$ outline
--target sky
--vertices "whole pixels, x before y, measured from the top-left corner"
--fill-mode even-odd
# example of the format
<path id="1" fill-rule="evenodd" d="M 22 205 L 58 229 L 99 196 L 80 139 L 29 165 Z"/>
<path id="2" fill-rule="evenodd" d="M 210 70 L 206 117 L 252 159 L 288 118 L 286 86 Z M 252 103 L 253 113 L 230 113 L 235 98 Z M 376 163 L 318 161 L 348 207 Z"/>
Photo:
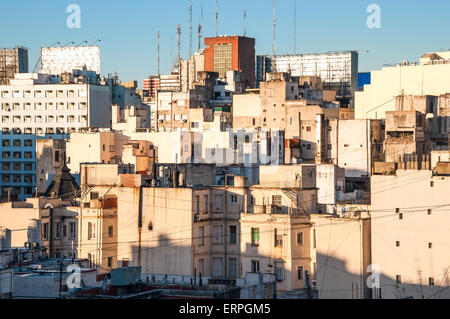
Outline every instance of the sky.
<path id="1" fill-rule="evenodd" d="M 98 39 L 101 52 L 101 74 L 117 72 L 122 81 L 138 80 L 140 87 L 142 79 L 157 72 L 157 30 L 160 29 L 161 47 L 161 73 L 170 73 L 172 59 L 177 58 L 176 27 L 180 23 L 182 35 L 181 44 L 182 59 L 189 56 L 189 25 L 188 14 L 189 0 L 2 0 L 0 11 L 0 47 L 11 47 L 21 45 L 29 48 L 30 73 L 38 60 L 41 47 L 51 45 L 58 41 L 66 45 L 72 41 L 77 44 L 87 41 L 91 44 Z M 296 53 L 314 53 L 343 50 L 360 50 L 359 72 L 379 70 L 383 64 L 397 63 L 403 60 L 417 61 L 424 52 L 450 50 L 450 18 L 450 0 L 427 1 L 416 0 L 276 0 L 277 22 L 277 54 L 294 54 L 294 1 L 296 1 Z M 242 35 L 244 30 L 244 10 L 247 10 L 247 36 L 256 38 L 256 54 L 268 54 L 272 52 L 273 26 L 273 0 L 219 0 L 219 34 Z M 197 48 L 197 25 L 202 24 L 203 36 L 210 37 L 216 34 L 215 10 L 216 0 L 192 0 L 193 12 L 193 50 Z M 68 28 L 66 22 L 70 14 L 65 11 L 70 4 L 79 4 L 81 11 L 81 28 Z M 367 20 L 371 13 L 366 10 L 370 4 L 376 4 L 380 7 L 381 28 L 371 28 L 367 27 Z"/>

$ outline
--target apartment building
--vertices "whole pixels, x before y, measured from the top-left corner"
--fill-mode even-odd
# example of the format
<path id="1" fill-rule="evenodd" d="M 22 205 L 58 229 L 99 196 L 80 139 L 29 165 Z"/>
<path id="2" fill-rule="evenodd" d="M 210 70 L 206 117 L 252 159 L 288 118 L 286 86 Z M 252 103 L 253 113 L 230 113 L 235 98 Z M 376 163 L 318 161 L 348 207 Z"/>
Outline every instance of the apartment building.
<path id="1" fill-rule="evenodd" d="M 30 196 L 34 191 L 36 184 L 36 140 L 45 138 L 62 139 L 72 132 L 76 132 L 87 127 L 109 127 L 111 112 L 111 87 L 87 84 L 63 84 L 49 75 L 35 74 L 16 74 L 15 79 L 10 81 L 10 85 L 0 86 L 0 112 L 2 131 L 0 136 L 2 148 L 0 172 L 2 176 L 0 183 L 3 194 L 11 193 L 21 199 Z M 50 84 L 46 83 L 55 80 Z"/>
<path id="2" fill-rule="evenodd" d="M 419 62 L 410 62 L 406 60 L 400 63 L 393 65 L 384 65 L 382 69 L 371 72 L 371 84 L 364 87 L 364 91 L 355 92 L 355 119 L 385 119 L 385 111 L 396 111 L 396 97 L 403 95 L 436 95 L 447 94 L 450 90 L 450 85 L 446 80 L 450 74 L 450 52 L 431 52 L 422 56 Z"/>

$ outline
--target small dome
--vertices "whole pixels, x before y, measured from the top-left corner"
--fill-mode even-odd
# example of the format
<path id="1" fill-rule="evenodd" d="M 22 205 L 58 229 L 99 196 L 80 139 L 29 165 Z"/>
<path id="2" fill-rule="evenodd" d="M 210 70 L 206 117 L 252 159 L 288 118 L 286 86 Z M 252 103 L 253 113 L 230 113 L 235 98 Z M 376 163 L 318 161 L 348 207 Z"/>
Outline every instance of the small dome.
<path id="1" fill-rule="evenodd" d="M 70 169 L 65 165 L 59 170 L 57 175 L 53 179 L 46 191 L 45 196 L 49 198 L 60 198 L 63 200 L 69 200 L 77 196 L 79 192 L 80 188 L 75 179 L 70 173 Z"/>

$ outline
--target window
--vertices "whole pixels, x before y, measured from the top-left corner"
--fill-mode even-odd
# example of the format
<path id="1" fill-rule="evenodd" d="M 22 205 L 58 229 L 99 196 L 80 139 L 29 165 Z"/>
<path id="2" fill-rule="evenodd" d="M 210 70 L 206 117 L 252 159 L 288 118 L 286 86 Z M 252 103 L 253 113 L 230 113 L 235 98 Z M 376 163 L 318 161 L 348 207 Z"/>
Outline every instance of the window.
<path id="1" fill-rule="evenodd" d="M 204 195 L 204 214 L 208 214 L 209 212 L 209 200 L 208 195 Z"/>
<path id="2" fill-rule="evenodd" d="M 96 238 L 95 237 L 95 224 L 94 224 L 90 222 L 88 224 L 88 240 Z"/>
<path id="3" fill-rule="evenodd" d="M 215 225 L 217 226 L 213 226 L 213 244 L 223 244 L 223 226 L 221 225 Z"/>
<path id="4" fill-rule="evenodd" d="M 60 239 L 61 237 L 61 223 L 59 222 L 57 222 L 55 226 L 56 226 L 55 235 L 55 239 Z"/>
<path id="5" fill-rule="evenodd" d="M 431 249 L 432 247 L 432 243 L 428 243 L 428 248 Z"/>
<path id="6" fill-rule="evenodd" d="M 203 246 L 204 244 L 204 238 L 205 234 L 204 229 L 205 229 L 203 225 L 202 227 L 199 228 L 199 246 Z"/>
<path id="7" fill-rule="evenodd" d="M 396 282 L 397 284 L 401 284 L 401 275 L 396 275 Z"/>
<path id="8" fill-rule="evenodd" d="M 428 215 L 432 215 L 432 209 L 428 209 Z"/>
<path id="9" fill-rule="evenodd" d="M 32 140 L 24 140 L 24 147 L 32 147 L 33 145 L 33 144 Z"/>
<path id="10" fill-rule="evenodd" d="M 21 163 L 14 163 L 13 166 L 13 170 L 16 171 L 20 171 L 22 167 Z"/>
<path id="11" fill-rule="evenodd" d="M 223 258 L 217 257 L 215 258 L 213 258 L 213 276 L 215 277 L 222 276 L 223 274 Z"/>
<path id="12" fill-rule="evenodd" d="M 306 144 L 306 146 L 307 150 L 311 150 L 311 144 Z"/>
<path id="13" fill-rule="evenodd" d="M 70 231 L 69 235 L 70 239 L 75 239 L 76 237 L 76 224 L 75 222 L 71 222 L 69 223 Z"/>
<path id="14" fill-rule="evenodd" d="M 236 278 L 237 276 L 237 259 L 235 258 L 229 258 L 229 276 L 233 278 Z"/>
<path id="15" fill-rule="evenodd" d="M 301 266 L 300 265 L 297 269 L 297 276 L 298 280 L 303 280 L 303 267 Z"/>
<path id="16" fill-rule="evenodd" d="M 43 240 L 48 240 L 49 230 L 49 225 L 48 223 L 44 223 L 43 228 Z"/>
<path id="17" fill-rule="evenodd" d="M 108 229 L 108 235 L 109 237 L 113 237 L 114 229 L 114 227 L 113 226 L 109 226 Z"/>
<path id="18" fill-rule="evenodd" d="M 230 202 L 233 203 L 237 203 L 237 196 L 235 195 L 230 195 Z"/>
<path id="19" fill-rule="evenodd" d="M 303 232 L 299 232 L 297 235 L 297 244 L 299 245 L 303 245 Z"/>
<path id="20" fill-rule="evenodd" d="M 272 204 L 275 206 L 282 206 L 282 196 L 280 195 L 273 195 L 272 198 Z"/>
<path id="21" fill-rule="evenodd" d="M 63 237 L 67 237 L 67 226 L 65 223 L 63 226 Z"/>
<path id="22" fill-rule="evenodd" d="M 399 216 L 399 220 L 402 220 L 403 218 L 403 213 L 400 213 Z"/>
<path id="23" fill-rule="evenodd" d="M 400 247 L 400 241 L 396 241 L 396 247 Z"/>
<path id="24" fill-rule="evenodd" d="M 232 244 L 236 244 L 237 242 L 237 227 L 235 226 L 229 226 L 230 232 L 230 236 L 229 243 Z"/>
<path id="25" fill-rule="evenodd" d="M 195 214 L 199 214 L 200 212 L 200 197 L 199 195 L 195 195 Z"/>
<path id="26" fill-rule="evenodd" d="M 113 257 L 108 257 L 107 260 L 107 264 L 109 268 L 111 268 L 113 263 Z"/>
<path id="27" fill-rule="evenodd" d="M 14 140 L 13 141 L 13 146 L 16 147 L 21 147 L 21 140 L 16 139 Z"/>
<path id="28" fill-rule="evenodd" d="M 282 235 L 278 235 L 278 229 L 275 228 L 274 231 L 274 247 L 282 247 L 283 245 L 283 237 Z"/>
<path id="29" fill-rule="evenodd" d="M 430 277 L 429 280 L 429 286 L 434 286 L 434 278 Z"/>
<path id="30" fill-rule="evenodd" d="M 251 228 L 251 245 L 254 246 L 259 246 L 259 228 Z"/>
<path id="31" fill-rule="evenodd" d="M 10 147 L 11 143 L 10 145 L 10 140 L 2 140 L 2 146 L 5 147 Z"/>
<path id="32" fill-rule="evenodd" d="M 32 157 L 32 152 L 24 152 L 24 158 L 27 159 L 31 159 Z"/>
<path id="33" fill-rule="evenodd" d="M 307 132 L 311 132 L 311 127 L 309 126 L 307 126 L 306 129 Z"/>
<path id="34" fill-rule="evenodd" d="M 258 273 L 260 271 L 259 262 L 258 260 L 252 260 L 251 263 L 251 272 L 254 273 Z"/>

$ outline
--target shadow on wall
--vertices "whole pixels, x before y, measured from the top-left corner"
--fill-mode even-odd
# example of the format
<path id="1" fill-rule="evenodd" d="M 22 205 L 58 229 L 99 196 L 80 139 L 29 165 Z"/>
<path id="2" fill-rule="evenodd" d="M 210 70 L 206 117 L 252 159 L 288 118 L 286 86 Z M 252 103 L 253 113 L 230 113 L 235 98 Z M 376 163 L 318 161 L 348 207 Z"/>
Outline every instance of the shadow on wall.
<path id="1" fill-rule="evenodd" d="M 381 289 L 372 289 L 367 286 L 367 279 L 372 273 L 367 273 L 363 275 L 352 273 L 347 270 L 349 264 L 348 262 L 321 254 L 317 254 L 317 271 L 315 279 L 317 281 L 319 293 L 319 299 L 450 299 L 450 279 L 447 275 L 444 280 L 436 278 L 434 284 L 430 286 L 427 278 L 422 278 L 422 284 L 396 283 L 397 278 L 391 278 L 382 272 L 380 274 L 380 285 Z M 419 279 L 418 275 L 413 279 Z"/>

